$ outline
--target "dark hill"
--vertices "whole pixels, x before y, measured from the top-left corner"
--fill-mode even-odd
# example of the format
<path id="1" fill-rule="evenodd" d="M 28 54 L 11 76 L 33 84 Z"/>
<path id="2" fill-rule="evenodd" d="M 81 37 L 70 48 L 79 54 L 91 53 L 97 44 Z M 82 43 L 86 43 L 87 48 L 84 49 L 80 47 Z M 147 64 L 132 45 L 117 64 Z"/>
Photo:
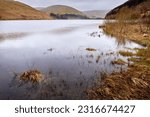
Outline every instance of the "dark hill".
<path id="1" fill-rule="evenodd" d="M 115 8 L 109 12 L 107 13 L 105 18 L 108 19 L 116 19 L 116 17 L 120 10 L 126 7 L 126 8 L 133 9 L 136 14 L 139 18 L 143 16 L 141 15 L 144 15 L 148 17 L 150 16 L 150 0 L 128 0 L 128 1 L 121 5 Z"/>

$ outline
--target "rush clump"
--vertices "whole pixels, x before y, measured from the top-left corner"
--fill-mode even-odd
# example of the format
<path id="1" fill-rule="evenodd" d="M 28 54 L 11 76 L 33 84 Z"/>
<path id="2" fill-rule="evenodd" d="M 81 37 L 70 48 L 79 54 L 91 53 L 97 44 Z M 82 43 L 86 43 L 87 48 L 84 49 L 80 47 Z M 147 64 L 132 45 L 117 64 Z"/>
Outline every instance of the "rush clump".
<path id="1" fill-rule="evenodd" d="M 26 81 L 30 81 L 34 83 L 35 82 L 40 82 L 43 77 L 43 75 L 40 71 L 36 70 L 30 70 L 25 72 L 24 72 L 20 75 L 20 79 Z"/>

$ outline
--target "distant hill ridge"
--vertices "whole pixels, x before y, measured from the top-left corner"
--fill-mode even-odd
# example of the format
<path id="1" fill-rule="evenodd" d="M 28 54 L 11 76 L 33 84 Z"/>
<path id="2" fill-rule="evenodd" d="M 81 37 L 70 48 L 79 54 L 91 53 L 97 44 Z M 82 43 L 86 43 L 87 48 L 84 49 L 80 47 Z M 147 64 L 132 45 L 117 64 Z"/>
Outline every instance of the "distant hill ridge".
<path id="1" fill-rule="evenodd" d="M 108 13 L 108 10 L 91 10 L 89 11 L 83 11 L 84 15 L 85 14 L 90 18 L 105 18 L 106 13 Z"/>
<path id="2" fill-rule="evenodd" d="M 48 13 L 62 14 L 67 14 L 65 13 L 72 14 L 84 15 L 82 12 L 76 9 L 69 6 L 63 5 L 52 5 L 54 6 L 50 6 L 46 8 L 42 9 L 42 11 L 44 11 Z"/>
<path id="3" fill-rule="evenodd" d="M 76 9 L 69 6 L 63 5 L 53 5 L 55 6 L 50 6 L 46 8 L 40 10 L 44 12 L 45 12 L 49 15 L 56 18 L 57 19 L 77 19 L 75 18 L 80 19 L 88 18 L 84 13 Z"/>
<path id="4" fill-rule="evenodd" d="M 0 20 L 16 20 L 23 19 L 23 20 L 27 19 L 31 20 L 29 19 L 50 19 L 50 16 L 49 16 L 45 13 L 37 10 L 23 3 L 12 0 L 0 0 Z"/>

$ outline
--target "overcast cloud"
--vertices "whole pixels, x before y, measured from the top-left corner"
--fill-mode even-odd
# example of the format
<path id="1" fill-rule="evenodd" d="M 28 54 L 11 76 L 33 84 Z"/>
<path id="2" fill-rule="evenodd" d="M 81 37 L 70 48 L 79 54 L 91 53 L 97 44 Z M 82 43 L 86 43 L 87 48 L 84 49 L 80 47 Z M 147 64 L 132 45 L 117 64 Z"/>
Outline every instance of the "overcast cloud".
<path id="1" fill-rule="evenodd" d="M 29 5 L 33 7 L 44 7 L 54 5 L 67 5 L 78 9 L 83 11 L 86 10 L 106 10 L 111 9 L 127 1 L 128 0 L 17 0 L 15 1 L 20 1 Z"/>

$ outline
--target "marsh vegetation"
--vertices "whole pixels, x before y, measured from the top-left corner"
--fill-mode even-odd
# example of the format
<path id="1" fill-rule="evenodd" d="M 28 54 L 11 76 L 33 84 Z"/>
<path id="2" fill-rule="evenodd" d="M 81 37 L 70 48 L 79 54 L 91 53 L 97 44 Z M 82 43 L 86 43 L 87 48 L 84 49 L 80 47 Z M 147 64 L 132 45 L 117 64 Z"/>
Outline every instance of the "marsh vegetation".
<path id="1" fill-rule="evenodd" d="M 128 67 L 127 71 L 115 72 L 110 75 L 107 75 L 104 79 L 99 82 L 100 86 L 92 88 L 87 91 L 89 99 L 124 99 L 122 100 L 128 99 L 132 100 L 133 99 L 150 99 L 150 19 L 149 15 L 147 14 L 144 15 L 148 15 L 148 17 L 140 17 L 139 11 L 125 7 L 120 10 L 116 16 L 117 20 L 112 22 L 113 21 L 106 21 L 104 26 L 103 27 L 104 32 L 109 35 L 113 37 L 117 37 L 120 41 L 127 39 L 135 42 L 140 44 L 141 45 L 142 45 L 146 47 L 141 49 L 135 48 L 136 52 L 134 53 L 128 50 L 129 51 L 119 51 L 119 54 L 123 56 L 128 57 L 128 62 L 132 61 L 134 63 L 129 63 L 129 67 Z M 120 64 L 124 63 L 120 59 L 116 61 L 113 61 L 114 64 L 120 63 Z M 148 10 L 144 7 L 140 7 L 147 11 L 146 13 L 148 13 Z M 140 10 L 142 9 L 137 9 Z"/>

